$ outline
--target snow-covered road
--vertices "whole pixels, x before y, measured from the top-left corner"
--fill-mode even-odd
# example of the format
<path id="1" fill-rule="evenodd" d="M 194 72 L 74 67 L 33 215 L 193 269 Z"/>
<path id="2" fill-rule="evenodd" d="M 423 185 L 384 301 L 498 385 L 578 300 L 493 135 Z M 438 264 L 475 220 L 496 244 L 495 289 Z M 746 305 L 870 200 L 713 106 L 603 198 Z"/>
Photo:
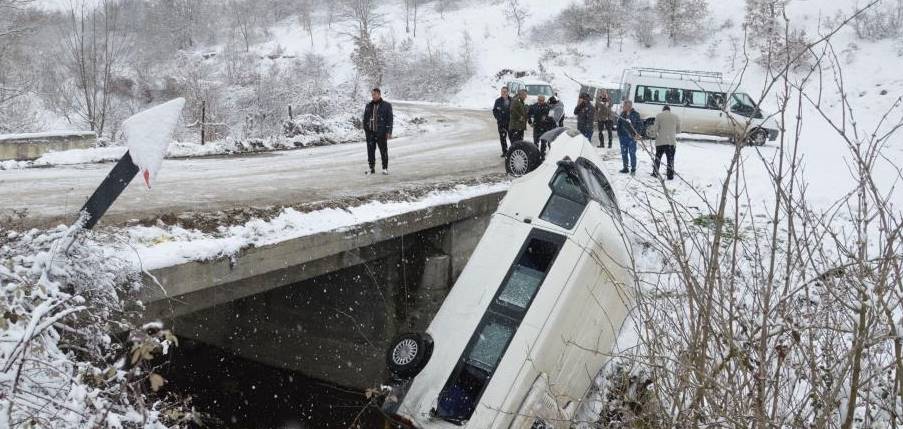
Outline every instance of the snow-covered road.
<path id="1" fill-rule="evenodd" d="M 427 118 L 432 123 L 447 122 L 450 126 L 414 136 L 394 139 L 389 142 L 391 176 L 365 176 L 366 152 L 364 142 L 289 151 L 216 158 L 166 160 L 152 190 L 148 191 L 140 179 L 135 180 L 110 209 L 102 223 L 119 223 L 134 219 L 191 211 L 212 211 L 235 208 L 294 204 L 368 195 L 504 172 L 494 121 L 489 111 L 466 110 L 425 104 L 396 103 L 396 108 Z M 113 166 L 107 163 L 0 171 L 0 219 L 6 219 L 16 212 L 27 215 L 16 225 L 41 227 L 72 221 L 80 207 Z"/>

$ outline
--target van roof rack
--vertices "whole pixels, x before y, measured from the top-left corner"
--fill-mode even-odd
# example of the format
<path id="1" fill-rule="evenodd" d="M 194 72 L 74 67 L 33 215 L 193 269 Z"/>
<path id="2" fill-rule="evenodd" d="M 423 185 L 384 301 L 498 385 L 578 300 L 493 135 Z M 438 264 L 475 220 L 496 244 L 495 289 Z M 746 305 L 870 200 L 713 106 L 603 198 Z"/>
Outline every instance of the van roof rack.
<path id="1" fill-rule="evenodd" d="M 628 70 L 636 73 L 640 76 L 656 76 L 660 78 L 668 77 L 684 80 L 698 81 L 723 82 L 723 76 L 721 72 L 716 72 L 689 70 L 664 69 L 658 68 L 634 67 Z"/>

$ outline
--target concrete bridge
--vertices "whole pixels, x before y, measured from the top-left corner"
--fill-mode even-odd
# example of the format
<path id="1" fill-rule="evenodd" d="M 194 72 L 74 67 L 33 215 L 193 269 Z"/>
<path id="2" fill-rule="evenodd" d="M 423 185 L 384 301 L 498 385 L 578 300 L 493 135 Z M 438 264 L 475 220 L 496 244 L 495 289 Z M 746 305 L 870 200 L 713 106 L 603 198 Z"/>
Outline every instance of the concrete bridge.
<path id="1" fill-rule="evenodd" d="M 504 192 L 498 192 L 445 205 L 414 211 L 350 228 L 307 236 L 264 247 L 248 249 L 233 259 L 208 262 L 193 262 L 153 271 L 162 288 L 148 278 L 139 298 L 147 305 L 143 321 L 163 320 L 172 326 L 178 335 L 219 347 L 244 358 L 281 368 L 293 370 L 331 383 L 361 389 L 377 385 L 385 379 L 384 355 L 389 341 L 400 332 L 425 328 L 464 266 L 483 233 Z"/>
<path id="2" fill-rule="evenodd" d="M 37 159 L 47 152 L 89 148 L 94 146 L 96 142 L 96 136 L 94 131 L 75 131 L 73 132 L 31 133 L 27 134 L 0 135 L 0 161 L 7 160 L 15 160 L 20 161 Z"/>

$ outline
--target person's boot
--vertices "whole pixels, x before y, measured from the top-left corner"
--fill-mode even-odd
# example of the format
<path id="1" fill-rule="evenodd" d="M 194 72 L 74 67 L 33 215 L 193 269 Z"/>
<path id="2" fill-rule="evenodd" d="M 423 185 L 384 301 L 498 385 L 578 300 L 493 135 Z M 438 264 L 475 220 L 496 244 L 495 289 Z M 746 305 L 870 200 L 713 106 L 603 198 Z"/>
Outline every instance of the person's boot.
<path id="1" fill-rule="evenodd" d="M 633 176 L 634 176 L 636 171 L 635 169 L 631 169 L 630 171 L 630 175 Z"/>
<path id="2" fill-rule="evenodd" d="M 375 174 L 375 170 L 372 168 L 368 169 L 370 170 L 366 170 L 364 174 L 367 175 L 371 175 Z"/>
<path id="3" fill-rule="evenodd" d="M 388 168 L 383 168 L 382 170 L 382 174 L 385 175 L 389 175 L 389 173 Z"/>
<path id="4" fill-rule="evenodd" d="M 619 170 L 619 173 L 628 173 L 629 171 L 627 167 L 622 168 L 624 169 Z"/>

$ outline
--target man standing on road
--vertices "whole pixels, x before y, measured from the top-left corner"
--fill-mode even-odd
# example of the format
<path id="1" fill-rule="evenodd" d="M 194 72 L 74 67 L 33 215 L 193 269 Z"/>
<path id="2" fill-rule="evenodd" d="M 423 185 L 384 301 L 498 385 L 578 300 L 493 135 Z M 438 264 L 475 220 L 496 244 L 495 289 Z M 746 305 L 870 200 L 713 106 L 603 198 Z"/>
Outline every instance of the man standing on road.
<path id="1" fill-rule="evenodd" d="M 372 101 L 366 105 L 363 117 L 363 125 L 366 137 L 369 170 L 364 173 L 370 175 L 375 174 L 375 152 L 378 146 L 380 152 L 382 167 L 382 173 L 388 176 L 388 155 L 387 140 L 392 139 L 393 121 L 392 105 L 381 98 L 381 90 L 375 87 L 371 92 Z"/>
<path id="2" fill-rule="evenodd" d="M 680 131 L 680 122 L 679 117 L 670 111 L 670 106 L 663 106 L 663 111 L 656 116 L 654 125 L 656 133 L 656 150 L 652 174 L 653 177 L 659 177 L 659 168 L 663 154 L 667 157 L 667 167 L 666 172 L 668 180 L 673 180 L 674 174 L 674 160 L 676 148 L 676 136 Z"/>
<path id="3" fill-rule="evenodd" d="M 578 131 L 591 141 L 593 130 L 593 122 L 595 114 L 589 95 L 585 93 L 581 93 L 579 97 L 578 105 L 575 107 L 574 114 L 577 118 L 577 125 Z"/>
<path id="4" fill-rule="evenodd" d="M 524 135 L 527 124 L 527 109 L 525 104 L 525 100 L 527 96 L 526 90 L 522 89 L 518 91 L 517 98 L 513 101 L 510 114 L 509 127 L 509 136 L 512 142 L 520 141 L 524 139 Z"/>
<path id="5" fill-rule="evenodd" d="M 539 95 L 537 98 L 537 103 L 530 106 L 528 113 L 528 122 L 533 128 L 533 140 L 535 145 L 539 148 L 539 137 L 547 131 L 551 129 L 549 125 L 550 105 L 546 103 L 545 95 Z"/>
<path id="6" fill-rule="evenodd" d="M 617 130 L 621 151 L 623 165 L 623 169 L 618 172 L 625 173 L 635 174 L 637 160 L 636 162 L 637 139 L 639 139 L 642 128 L 642 121 L 639 113 L 633 109 L 631 100 L 624 100 L 622 103 L 622 111 L 618 119 Z"/>
<path id="7" fill-rule="evenodd" d="M 599 146 L 600 148 L 604 147 L 605 143 L 603 134 L 603 130 L 606 130 L 609 139 L 608 148 L 611 148 L 613 143 L 612 132 L 613 120 L 612 103 L 607 92 L 602 90 L 597 97 L 595 109 L 595 119 L 597 123 L 599 134 Z"/>
<path id="8" fill-rule="evenodd" d="M 493 110 L 493 114 L 496 120 L 501 143 L 502 157 L 506 156 L 508 145 L 507 138 L 509 137 L 508 130 L 511 111 L 511 100 L 508 87 L 502 87 L 500 97 L 495 100 Z M 513 145 L 513 138 L 511 142 Z"/>

